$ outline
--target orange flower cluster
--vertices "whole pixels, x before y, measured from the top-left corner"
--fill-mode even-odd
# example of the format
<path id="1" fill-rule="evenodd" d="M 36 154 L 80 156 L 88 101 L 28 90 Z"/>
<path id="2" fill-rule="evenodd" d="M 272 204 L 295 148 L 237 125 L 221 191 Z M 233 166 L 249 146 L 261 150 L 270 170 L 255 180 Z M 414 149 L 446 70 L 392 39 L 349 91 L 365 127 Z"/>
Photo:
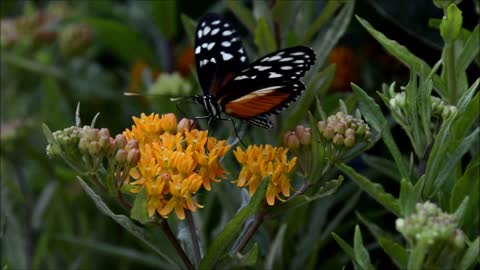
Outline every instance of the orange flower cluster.
<path id="1" fill-rule="evenodd" d="M 174 114 L 167 114 L 160 116 L 152 113 L 149 117 L 142 113 L 140 118 L 133 117 L 135 124 L 131 130 L 127 129 L 123 134 L 129 139 L 133 138 L 138 141 L 141 158 L 136 168 L 131 170 L 130 176 L 135 180 L 129 184 L 136 186 L 131 192 L 139 192 L 143 187 L 147 195 L 147 204 L 149 216 L 153 216 L 155 212 L 165 218 L 174 210 L 178 218 L 183 220 L 185 216 L 184 209 L 194 211 L 202 207 L 192 197 L 203 187 L 207 190 L 211 190 L 210 181 L 218 182 L 226 173 L 219 163 L 220 158 L 226 154 L 230 147 L 225 141 L 220 141 L 213 137 L 208 137 L 208 132 L 204 131 L 180 129 L 177 133 L 177 120 Z M 183 126 L 181 121 L 178 127 Z"/>
<path id="2" fill-rule="evenodd" d="M 275 198 L 281 201 L 285 200 L 279 195 L 281 194 L 285 197 L 289 197 L 290 195 L 291 184 L 288 175 L 294 169 L 296 162 L 296 157 L 288 160 L 287 156 L 288 150 L 281 147 L 273 147 L 270 145 L 251 145 L 245 150 L 243 150 L 239 147 L 233 152 L 238 162 L 243 166 L 236 182 L 239 187 L 244 187 L 248 185 L 250 197 L 254 193 L 262 180 L 266 178 L 269 182 L 266 193 L 266 200 L 269 205 L 274 205 L 275 201 Z"/>

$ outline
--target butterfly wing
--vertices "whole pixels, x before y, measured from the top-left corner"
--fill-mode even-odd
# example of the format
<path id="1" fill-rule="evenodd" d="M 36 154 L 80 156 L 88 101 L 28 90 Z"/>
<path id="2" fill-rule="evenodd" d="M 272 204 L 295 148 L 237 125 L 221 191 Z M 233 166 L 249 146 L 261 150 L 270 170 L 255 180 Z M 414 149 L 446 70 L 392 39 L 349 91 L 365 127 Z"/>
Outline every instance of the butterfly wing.
<path id="1" fill-rule="evenodd" d="M 237 74 L 248 65 L 248 60 L 237 31 L 222 16 L 212 13 L 208 13 L 200 18 L 195 34 L 195 53 L 196 67 L 199 81 L 205 95 L 211 95 L 215 96 L 220 89 Z"/>
<path id="2" fill-rule="evenodd" d="M 267 115 L 276 114 L 287 107 L 292 102 L 305 90 L 305 85 L 300 80 L 315 62 L 315 52 L 310 48 L 302 46 L 297 46 L 278 51 L 265 56 L 257 60 L 242 71 L 217 92 L 216 100 L 222 107 L 226 113 L 235 117 L 246 120 L 256 125 L 263 127 L 272 127 Z"/>

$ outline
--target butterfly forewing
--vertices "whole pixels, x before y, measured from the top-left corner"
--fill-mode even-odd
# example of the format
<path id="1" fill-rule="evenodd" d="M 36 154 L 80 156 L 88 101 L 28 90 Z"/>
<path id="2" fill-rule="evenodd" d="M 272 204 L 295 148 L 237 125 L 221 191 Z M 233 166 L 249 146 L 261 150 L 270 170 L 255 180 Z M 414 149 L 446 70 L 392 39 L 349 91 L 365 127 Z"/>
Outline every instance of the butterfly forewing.
<path id="1" fill-rule="evenodd" d="M 307 47 L 301 46 L 297 46 L 275 52 L 261 58 L 249 65 L 217 92 L 217 102 L 224 108 L 225 112 L 233 116 L 243 119 L 251 119 L 251 123 L 264 127 L 267 125 L 264 118 L 258 119 L 252 119 L 255 117 L 278 113 L 292 102 L 304 91 L 305 87 L 303 83 L 299 80 L 311 67 L 314 63 L 315 59 L 315 54 L 313 50 Z"/>
<path id="2" fill-rule="evenodd" d="M 199 81 L 205 95 L 211 95 L 215 96 L 219 90 L 229 81 L 248 65 L 248 60 L 237 31 L 222 17 L 216 14 L 208 13 L 200 18 L 195 34 L 195 53 L 196 67 Z"/>

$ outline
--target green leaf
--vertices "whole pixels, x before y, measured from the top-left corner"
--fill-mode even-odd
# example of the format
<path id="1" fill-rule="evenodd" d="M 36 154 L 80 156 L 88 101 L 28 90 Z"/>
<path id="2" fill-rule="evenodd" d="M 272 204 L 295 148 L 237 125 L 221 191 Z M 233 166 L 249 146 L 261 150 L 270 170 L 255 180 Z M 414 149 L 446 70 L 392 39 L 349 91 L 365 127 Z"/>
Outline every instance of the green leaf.
<path id="1" fill-rule="evenodd" d="M 41 225 L 45 222 L 44 217 L 45 212 L 47 209 L 54 195 L 57 188 L 57 182 L 55 181 L 50 181 L 43 189 L 39 197 L 36 201 L 34 205 L 32 219 L 32 225 L 34 229 L 39 229 Z"/>
<path id="2" fill-rule="evenodd" d="M 117 256 L 119 259 L 135 261 L 144 265 L 151 266 L 160 269 L 166 269 L 172 267 L 172 265 L 166 263 L 162 260 L 158 259 L 158 257 L 148 254 L 126 247 L 120 247 L 116 245 L 112 245 L 107 243 L 100 242 L 96 240 L 84 239 L 73 237 L 68 236 L 66 237 L 61 237 L 60 239 L 68 243 L 73 245 L 78 248 L 84 248 L 89 249 L 98 253 Z"/>
<path id="3" fill-rule="evenodd" d="M 166 254 L 161 248 L 157 246 L 159 244 L 151 242 L 152 237 L 149 232 L 145 230 L 141 227 L 134 224 L 127 216 L 123 215 L 119 215 L 112 212 L 99 195 L 98 195 L 79 177 L 77 177 L 78 181 L 84 189 L 88 196 L 92 199 L 99 210 L 104 214 L 110 217 L 130 233 L 152 249 L 163 259 L 167 262 L 164 262 L 169 265 L 167 268 L 175 268 L 177 269 L 182 267 L 182 265 L 178 263 L 178 257 L 177 260 L 173 260 L 171 254 Z"/>
<path id="4" fill-rule="evenodd" d="M 181 19 L 183 26 L 184 30 L 188 38 L 189 42 L 191 46 L 194 46 L 195 37 L 196 23 L 195 21 L 188 16 L 184 14 L 181 15 Z"/>
<path id="5" fill-rule="evenodd" d="M 225 225 L 225 227 L 210 245 L 205 256 L 200 263 L 200 269 L 213 269 L 218 260 L 227 252 L 241 230 L 244 223 L 249 217 L 257 213 L 263 202 L 264 204 L 266 190 L 268 183 L 267 179 L 263 179 L 247 206 L 241 210 Z"/>
<path id="6" fill-rule="evenodd" d="M 480 103 L 480 92 L 476 92 L 478 93 L 469 101 L 464 110 L 457 113 L 457 118 L 454 122 L 451 129 L 453 130 L 452 134 L 454 139 L 460 140 L 465 137 L 472 127 L 476 122 L 479 117 L 480 113 L 480 106 L 477 105 Z"/>
<path id="7" fill-rule="evenodd" d="M 359 102 L 360 110 L 363 116 L 367 122 L 377 133 L 381 133 L 383 140 L 390 152 L 399 170 L 402 177 L 410 181 L 409 170 L 407 165 L 398 148 L 398 147 L 394 141 L 387 122 L 380 108 L 370 96 L 362 89 L 356 85 L 352 83 L 352 87 L 353 91 L 357 97 Z"/>
<path id="8" fill-rule="evenodd" d="M 412 184 L 403 178 L 401 182 L 399 201 L 402 213 L 402 216 L 405 217 L 410 215 L 415 211 L 417 194 Z"/>
<path id="9" fill-rule="evenodd" d="M 427 63 L 413 54 L 405 47 L 393 40 L 389 39 L 384 35 L 380 32 L 376 30 L 372 27 L 370 23 L 358 16 L 355 16 L 358 20 L 369 33 L 392 55 L 407 66 L 415 68 L 425 79 L 431 71 L 431 69 Z M 442 81 L 438 75 L 433 75 L 432 79 L 434 88 L 443 96 L 447 95 L 446 88 Z"/>
<path id="10" fill-rule="evenodd" d="M 429 247 L 428 243 L 424 240 L 422 241 L 417 242 L 413 249 L 411 250 L 407 269 L 423 269 L 423 263 L 426 255 L 428 251 Z"/>
<path id="11" fill-rule="evenodd" d="M 320 29 L 327 20 L 331 18 L 334 13 L 338 10 L 342 3 L 343 2 L 335 0 L 331 0 L 327 2 L 327 3 L 320 14 L 311 25 L 307 31 L 305 35 L 301 44 L 308 44 L 312 39 L 319 31 Z M 285 2 L 283 1 L 278 1 L 281 2 Z"/>
<path id="12" fill-rule="evenodd" d="M 405 248 L 401 245 L 389 239 L 384 237 L 380 237 L 378 240 L 379 245 L 380 245 L 385 252 L 387 254 L 388 254 L 395 264 L 401 269 L 406 269 L 408 264 L 408 253 Z"/>
<path id="13" fill-rule="evenodd" d="M 43 133 L 46 138 L 48 143 L 53 145 L 54 144 L 54 140 L 53 135 L 51 131 L 48 126 L 44 123 L 42 123 L 42 129 Z"/>
<path id="14" fill-rule="evenodd" d="M 153 19 L 156 25 L 162 34 L 169 39 L 173 39 L 176 35 L 178 31 L 177 15 L 177 1 L 151 1 L 151 10 Z"/>
<path id="15" fill-rule="evenodd" d="M 480 39 L 480 27 L 477 23 L 477 25 L 472 32 L 468 37 L 459 55 L 456 60 L 457 77 L 459 73 L 460 73 L 465 71 L 471 63 L 478 55 L 480 50 L 480 46 L 477 45 Z"/>
<path id="16" fill-rule="evenodd" d="M 259 50 L 259 55 L 264 55 L 273 52 L 277 50 L 277 48 L 273 34 L 272 29 L 271 31 L 270 27 L 264 18 L 260 18 L 257 23 L 257 27 L 256 27 L 254 35 L 255 37 L 255 43 L 256 45 Z"/>
<path id="17" fill-rule="evenodd" d="M 363 241 L 360 229 L 358 225 L 357 224 L 355 228 L 354 241 L 354 249 L 353 247 L 355 257 L 357 262 L 359 265 L 361 269 L 374 269 L 373 265 L 371 263 L 370 257 L 368 252 L 366 248 L 364 247 L 363 242 Z"/>
<path id="18" fill-rule="evenodd" d="M 229 254 L 219 261 L 215 267 L 215 269 L 231 269 L 246 268 L 250 267 L 255 266 L 256 263 L 258 259 L 259 249 L 257 244 L 255 243 L 251 249 L 244 255 L 238 254 L 240 253 L 234 254 Z"/>
<path id="19" fill-rule="evenodd" d="M 252 34 L 255 33 L 255 28 L 256 24 L 255 19 L 252 14 L 250 10 L 243 5 L 241 1 L 233 0 L 226 0 L 225 2 L 228 7 L 233 13 L 240 21 Z"/>
<path id="20" fill-rule="evenodd" d="M 302 95 L 297 102 L 297 106 L 292 106 L 292 108 L 288 114 L 288 120 L 284 126 L 282 134 L 287 130 L 290 130 L 300 123 L 304 120 L 308 110 L 315 99 L 315 96 L 320 92 L 326 91 L 330 86 L 334 78 L 335 74 L 335 65 L 330 65 L 314 75 L 310 81 L 306 89 Z"/>
<path id="21" fill-rule="evenodd" d="M 455 212 L 463 201 L 466 196 L 470 198 L 462 223 L 463 224 L 462 228 L 469 237 L 476 235 L 479 221 L 477 213 L 478 213 L 478 206 L 480 203 L 480 178 L 477 176 L 480 175 L 480 155 L 478 152 L 468 165 L 464 173 L 460 178 L 456 180 L 454 185 L 450 194 L 450 212 Z"/>
<path id="22" fill-rule="evenodd" d="M 424 193 L 429 199 L 430 197 L 434 182 L 438 175 L 445 161 L 447 150 L 450 145 L 448 139 L 450 139 L 450 129 L 453 121 L 455 117 L 451 116 L 444 121 L 437 135 L 430 154 L 427 164 L 425 172 L 425 184 Z"/>
<path id="23" fill-rule="evenodd" d="M 324 183 L 313 196 L 301 195 L 289 200 L 282 204 L 276 205 L 268 210 L 268 214 L 273 216 L 277 215 L 281 215 L 285 214 L 289 210 L 294 209 L 312 202 L 316 200 L 330 195 L 336 192 L 336 191 L 340 186 L 344 180 L 341 174 L 338 179 L 331 180 Z"/>
<path id="24" fill-rule="evenodd" d="M 336 234 L 332 232 L 332 236 L 337 243 L 352 261 L 352 262 L 356 267 L 357 270 L 359 265 L 354 254 L 354 250 L 353 249 L 349 244 Z"/>
<path id="25" fill-rule="evenodd" d="M 271 245 L 267 256 L 266 255 L 265 264 L 265 269 L 275 269 L 275 262 L 281 261 L 282 251 L 283 244 L 287 227 L 287 224 L 282 224 L 278 230 L 274 239 Z"/>
<path id="26" fill-rule="evenodd" d="M 96 17 L 97 18 L 87 18 L 86 22 L 94 27 L 97 33 L 96 38 L 98 38 L 99 42 L 112 51 L 113 53 L 126 62 L 130 64 L 134 63 L 137 59 L 143 59 L 146 61 L 151 61 L 155 59 L 154 54 L 151 48 L 138 32 L 137 32 L 129 25 L 118 21 Z"/>
<path id="27" fill-rule="evenodd" d="M 398 182 L 400 182 L 402 178 L 401 177 L 397 168 L 395 165 L 395 163 L 389 160 L 384 158 L 366 154 L 362 154 L 362 160 L 370 167 L 376 171 L 377 171 L 397 181 Z"/>
<path id="28" fill-rule="evenodd" d="M 350 24 L 350 23 L 355 5 L 355 1 L 347 1 L 339 12 L 337 16 L 325 27 L 326 30 L 316 37 L 311 43 L 312 48 L 314 48 L 317 54 L 317 60 L 313 70 L 317 70 L 319 66 L 323 66 L 329 55 L 331 51 L 335 46 L 339 40 L 344 34 Z"/>
<path id="29" fill-rule="evenodd" d="M 362 215 L 360 213 L 356 212 L 355 214 L 356 214 L 358 218 L 367 228 L 370 232 L 377 240 L 381 237 L 385 237 L 387 235 L 386 232 L 384 232 L 382 228 L 379 227 L 379 226 Z"/>
<path id="30" fill-rule="evenodd" d="M 480 252 L 480 236 L 477 236 L 476 238 L 469 246 L 463 257 L 460 261 L 457 269 L 464 270 L 471 269 L 471 268 L 474 264 L 476 260 L 478 260 Z"/>
<path id="31" fill-rule="evenodd" d="M 464 220 L 466 216 L 468 204 L 470 199 L 469 196 L 465 196 L 465 197 L 460 205 L 459 205 L 454 214 L 455 219 L 458 223 L 457 227 L 461 228 L 464 223 Z"/>
<path id="32" fill-rule="evenodd" d="M 385 192 L 383 188 L 380 184 L 375 183 L 371 181 L 365 177 L 357 173 L 354 169 L 349 166 L 345 164 L 336 164 L 336 167 L 349 176 L 353 181 L 357 183 L 358 186 L 381 204 L 388 210 L 393 213 L 397 216 L 401 216 L 401 211 L 400 206 L 398 200 L 389 193 Z"/>
<path id="33" fill-rule="evenodd" d="M 455 4 L 450 4 L 446 10 L 446 16 L 444 16 L 440 25 L 440 33 L 443 39 L 446 43 L 450 43 L 456 40 L 461 30 L 463 20 L 462 13 Z"/>
<path id="34" fill-rule="evenodd" d="M 466 110 L 468 105 L 472 100 L 480 83 L 480 78 L 479 78 L 469 87 L 461 97 L 457 103 L 456 106 L 459 114 L 461 114 Z"/>
<path id="35" fill-rule="evenodd" d="M 455 148 L 452 154 L 447 154 L 441 165 L 441 169 L 437 176 L 434 180 L 432 193 L 434 193 L 442 188 L 446 184 L 449 175 L 453 172 L 455 167 L 459 164 L 463 156 L 471 149 L 473 145 L 477 140 L 480 132 L 480 128 L 477 128 L 468 136 L 464 138 L 462 142 Z"/>
<path id="36" fill-rule="evenodd" d="M 145 188 L 142 188 L 141 191 L 135 194 L 135 198 L 133 204 L 133 205 L 130 211 L 130 217 L 135 220 L 139 221 L 142 224 L 144 224 L 150 221 L 151 221 L 149 215 L 148 216 L 147 197 Z"/>

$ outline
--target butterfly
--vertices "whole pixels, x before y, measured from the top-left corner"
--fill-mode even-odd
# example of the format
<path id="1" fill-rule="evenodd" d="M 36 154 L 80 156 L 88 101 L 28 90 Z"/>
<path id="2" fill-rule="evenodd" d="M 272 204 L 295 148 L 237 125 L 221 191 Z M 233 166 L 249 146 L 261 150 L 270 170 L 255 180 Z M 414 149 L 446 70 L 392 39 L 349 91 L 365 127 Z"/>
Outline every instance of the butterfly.
<path id="1" fill-rule="evenodd" d="M 222 16 L 212 13 L 208 13 L 200 18 L 195 34 L 195 44 L 194 48 L 196 67 L 199 82 L 203 91 L 203 95 L 194 95 L 193 100 L 197 103 L 203 105 L 207 112 L 209 119 L 222 119 L 222 113 L 247 121 L 251 124 L 265 128 L 269 128 L 273 126 L 268 116 L 273 114 L 277 114 L 294 102 L 305 89 L 304 83 L 300 80 L 315 62 L 315 52 L 310 48 L 303 46 L 297 46 L 284 49 L 271 53 L 251 63 L 248 62 L 248 58 L 237 31 Z"/>

